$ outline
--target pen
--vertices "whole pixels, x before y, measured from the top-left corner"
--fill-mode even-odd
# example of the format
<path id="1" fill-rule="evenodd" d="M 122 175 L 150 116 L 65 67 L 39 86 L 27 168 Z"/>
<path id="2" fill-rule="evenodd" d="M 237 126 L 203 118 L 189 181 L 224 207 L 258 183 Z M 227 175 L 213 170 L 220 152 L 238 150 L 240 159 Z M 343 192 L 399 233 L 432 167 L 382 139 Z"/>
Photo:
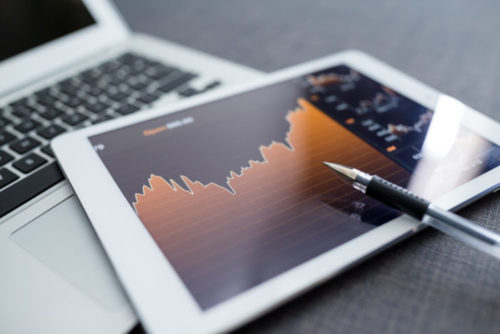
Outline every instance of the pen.
<path id="1" fill-rule="evenodd" d="M 486 229 L 470 221 L 451 212 L 442 209 L 422 198 L 401 187 L 390 182 L 376 175 L 371 175 L 350 167 L 328 162 L 323 162 L 345 181 L 352 185 L 356 189 L 379 201 L 384 203 L 417 219 L 475 248 L 500 259 L 500 235 Z"/>

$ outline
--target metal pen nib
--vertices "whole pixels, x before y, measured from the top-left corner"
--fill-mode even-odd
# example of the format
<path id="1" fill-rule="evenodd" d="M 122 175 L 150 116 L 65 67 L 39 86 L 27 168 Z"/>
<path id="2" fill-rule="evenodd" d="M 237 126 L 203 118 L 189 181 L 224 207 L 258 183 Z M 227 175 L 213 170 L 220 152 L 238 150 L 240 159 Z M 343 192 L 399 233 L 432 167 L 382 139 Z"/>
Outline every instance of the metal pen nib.
<path id="1" fill-rule="evenodd" d="M 339 164 L 328 162 L 322 162 L 333 171 L 340 177 L 345 181 L 350 184 L 355 188 L 365 193 L 366 192 L 366 188 L 372 177 L 370 174 L 365 173 L 353 168 L 344 166 Z"/>

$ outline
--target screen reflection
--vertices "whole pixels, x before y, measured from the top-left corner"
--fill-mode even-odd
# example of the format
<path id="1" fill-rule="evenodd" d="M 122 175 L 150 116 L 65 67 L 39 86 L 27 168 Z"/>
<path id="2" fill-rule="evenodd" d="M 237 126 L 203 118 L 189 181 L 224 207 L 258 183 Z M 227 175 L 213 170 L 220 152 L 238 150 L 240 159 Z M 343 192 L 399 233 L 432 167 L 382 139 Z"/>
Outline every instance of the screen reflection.
<path id="1" fill-rule="evenodd" d="M 408 188 L 423 197 L 432 200 L 481 174 L 489 154 L 499 151 L 491 143 L 462 126 L 462 121 L 464 113 L 467 108 L 464 104 L 453 98 L 442 94 L 438 99 L 432 120 L 424 141 L 421 157 L 410 179 Z"/>

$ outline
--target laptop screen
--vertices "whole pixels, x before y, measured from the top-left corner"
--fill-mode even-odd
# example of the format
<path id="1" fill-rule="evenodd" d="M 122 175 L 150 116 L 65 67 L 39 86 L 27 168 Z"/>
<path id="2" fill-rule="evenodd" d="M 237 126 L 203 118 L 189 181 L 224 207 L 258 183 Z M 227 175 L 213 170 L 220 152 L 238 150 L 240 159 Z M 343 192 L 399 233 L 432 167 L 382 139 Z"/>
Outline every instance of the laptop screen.
<path id="1" fill-rule="evenodd" d="M 13 1 L 0 1 L 0 40 L 2 47 L 0 50 L 0 61 L 11 57 L 28 50 L 46 43 L 95 23 L 95 21 L 81 0 L 17 0 Z"/>

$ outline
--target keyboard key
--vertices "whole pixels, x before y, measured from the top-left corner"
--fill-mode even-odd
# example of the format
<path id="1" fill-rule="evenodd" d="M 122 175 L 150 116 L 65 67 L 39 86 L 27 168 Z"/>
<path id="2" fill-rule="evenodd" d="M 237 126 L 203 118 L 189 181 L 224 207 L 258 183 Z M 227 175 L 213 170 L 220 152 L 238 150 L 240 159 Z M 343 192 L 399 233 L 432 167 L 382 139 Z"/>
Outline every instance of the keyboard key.
<path id="1" fill-rule="evenodd" d="M 23 154 L 32 149 L 40 145 L 41 143 L 37 140 L 31 137 L 26 137 L 16 142 L 10 146 L 11 149 L 20 154 Z"/>
<path id="2" fill-rule="evenodd" d="M 129 83 L 129 87 L 137 91 L 141 91 L 146 89 L 150 84 L 151 83 L 147 83 L 140 81 L 135 81 L 137 82 Z"/>
<path id="3" fill-rule="evenodd" d="M 9 142 L 16 138 L 13 134 L 5 130 L 6 131 L 0 132 L 0 146 Z"/>
<path id="4" fill-rule="evenodd" d="M 136 74 L 144 72 L 148 67 L 148 63 L 147 62 L 145 59 L 137 58 L 132 63 L 128 64 L 129 68 L 129 72 L 132 74 Z"/>
<path id="5" fill-rule="evenodd" d="M 75 114 L 68 115 L 62 118 L 63 121 L 68 124 L 72 126 L 74 126 L 83 122 L 88 119 L 88 117 L 80 113 L 73 113 Z"/>
<path id="6" fill-rule="evenodd" d="M 150 104 L 158 99 L 159 97 L 158 95 L 147 93 L 145 93 L 139 97 L 138 100 L 143 103 L 146 104 Z"/>
<path id="7" fill-rule="evenodd" d="M 28 118 L 25 118 L 18 124 L 14 127 L 17 131 L 24 133 L 26 133 L 40 126 L 42 124 L 38 122 Z"/>
<path id="8" fill-rule="evenodd" d="M 178 94 L 184 97 L 187 97 L 202 93 L 215 88 L 221 85 L 223 83 L 219 82 L 221 81 L 215 80 L 206 85 L 203 89 L 199 90 L 197 90 L 191 87 L 186 87 L 178 91 Z"/>
<path id="9" fill-rule="evenodd" d="M 79 91 L 81 91 L 81 87 L 69 86 L 63 86 L 65 87 L 60 87 L 60 92 L 61 92 L 65 95 L 71 97 L 75 97 L 77 96 Z"/>
<path id="10" fill-rule="evenodd" d="M 116 91 L 118 92 L 110 93 L 108 94 L 108 98 L 117 102 L 119 102 L 123 101 L 128 98 L 129 94 L 120 91 Z"/>
<path id="11" fill-rule="evenodd" d="M 6 126 L 11 123 L 13 123 L 10 120 L 0 115 L 0 129 Z"/>
<path id="12" fill-rule="evenodd" d="M 27 105 L 18 105 L 20 106 L 13 107 L 13 109 L 12 114 L 19 118 L 21 118 L 30 117 L 33 113 L 37 112 L 35 111 L 37 110 L 32 107 Z"/>
<path id="13" fill-rule="evenodd" d="M 140 75 L 136 77 L 136 79 L 139 82 L 141 82 L 147 85 L 148 86 L 152 84 L 158 82 L 143 74 Z"/>
<path id="14" fill-rule="evenodd" d="M 10 105 L 12 108 L 16 108 L 22 106 L 28 106 L 29 102 L 29 100 L 26 96 L 25 98 L 22 98 L 11 103 L 10 104 Z"/>
<path id="15" fill-rule="evenodd" d="M 139 110 L 139 107 L 129 104 L 125 104 L 116 109 L 116 113 L 117 112 L 123 115 L 127 115 Z"/>
<path id="16" fill-rule="evenodd" d="M 109 82 L 115 85 L 118 85 L 124 82 L 127 78 L 127 73 L 123 71 L 121 71 L 114 74 L 110 75 L 109 80 Z"/>
<path id="17" fill-rule="evenodd" d="M 143 73 L 145 69 L 145 65 L 144 67 L 136 67 L 132 65 L 129 65 L 127 70 L 130 74 L 130 75 L 134 76 Z"/>
<path id="18" fill-rule="evenodd" d="M 179 91 L 178 90 L 178 94 L 184 97 L 188 97 L 193 96 L 202 92 L 202 91 L 197 90 L 191 87 L 187 87 L 183 89 Z"/>
<path id="19" fill-rule="evenodd" d="M 34 94 L 35 98 L 37 98 L 43 96 L 50 95 L 52 91 L 52 87 L 48 87 L 38 91 Z"/>
<path id="20" fill-rule="evenodd" d="M 97 86 L 91 86 L 87 91 L 86 93 L 89 95 L 96 97 L 97 97 L 103 94 L 104 92 L 104 90 Z"/>
<path id="21" fill-rule="evenodd" d="M 213 89 L 221 85 L 222 83 L 222 82 L 218 80 L 214 80 L 216 81 L 213 81 L 206 85 L 203 89 L 204 92 L 208 90 Z"/>
<path id="22" fill-rule="evenodd" d="M 127 52 L 117 58 L 117 62 L 118 61 L 124 64 L 130 64 L 132 63 L 140 57 L 131 52 Z"/>
<path id="23" fill-rule="evenodd" d="M 5 168 L 1 168 L 3 169 L 0 169 L 0 189 L 4 188 L 6 186 L 14 181 L 19 178 L 17 175 Z"/>
<path id="24" fill-rule="evenodd" d="M 69 78 L 58 83 L 59 90 L 65 94 L 68 95 L 72 96 L 76 96 L 79 90 L 80 92 L 82 85 L 82 83 L 77 81 L 73 78 Z"/>
<path id="25" fill-rule="evenodd" d="M 102 72 L 95 69 L 91 69 L 81 73 L 80 76 L 79 76 L 82 81 L 90 85 L 92 85 L 94 84 L 102 78 L 103 74 Z"/>
<path id="26" fill-rule="evenodd" d="M 58 100 L 58 99 L 52 96 L 51 96 L 48 95 L 41 98 L 37 99 L 37 103 L 38 103 L 41 105 L 48 107 L 55 105 L 55 104 Z"/>
<path id="27" fill-rule="evenodd" d="M 172 74 L 166 79 L 171 78 L 170 80 L 159 87 L 158 90 L 163 91 L 161 92 L 167 93 L 172 91 L 185 83 L 186 83 L 195 77 L 197 76 L 191 73 L 183 73 L 181 72 L 179 73 Z"/>
<path id="28" fill-rule="evenodd" d="M 85 108 L 89 111 L 93 113 L 100 113 L 108 109 L 109 107 L 110 106 L 102 102 L 96 102 L 94 103 L 87 103 L 85 104 Z"/>
<path id="29" fill-rule="evenodd" d="M 155 80 L 159 80 L 162 79 L 171 73 L 174 72 L 174 68 L 159 64 L 157 66 L 149 68 L 145 71 L 145 74 L 149 77 Z"/>
<path id="30" fill-rule="evenodd" d="M 40 112 L 39 115 L 43 118 L 47 120 L 52 120 L 64 114 L 64 112 L 56 107 L 48 107 L 44 112 Z"/>
<path id="31" fill-rule="evenodd" d="M 69 97 L 68 100 L 64 101 L 63 103 L 71 108 L 75 108 L 82 104 L 83 102 L 84 101 L 80 98 L 75 96 L 71 97 Z"/>
<path id="32" fill-rule="evenodd" d="M 52 124 L 42 129 L 37 132 L 40 136 L 48 140 L 53 138 L 62 133 L 66 131 L 66 130 L 59 126 L 55 124 Z"/>
<path id="33" fill-rule="evenodd" d="M 124 90 L 120 89 L 120 85 L 114 85 L 108 82 L 104 86 L 104 90 L 103 95 L 106 95 L 108 98 L 110 94 L 113 94 L 117 92 L 124 92 L 122 91 Z"/>
<path id="34" fill-rule="evenodd" d="M 46 145 L 41 148 L 41 150 L 42 152 L 51 157 L 54 157 L 54 155 L 53 151 L 50 146 L 51 145 Z"/>
<path id="35" fill-rule="evenodd" d="M 101 114 L 103 115 L 99 115 L 96 119 L 92 121 L 92 124 L 96 124 L 109 120 L 113 119 L 114 117 L 111 116 L 106 114 Z"/>
<path id="36" fill-rule="evenodd" d="M 6 165 L 5 164 L 13 159 L 13 156 L 2 150 L 0 150 L 0 166 Z"/>
<path id="37" fill-rule="evenodd" d="M 53 90 L 51 93 L 51 97 L 55 98 L 57 101 L 61 102 L 69 97 L 61 91 L 59 90 Z M 50 105 L 48 104 L 47 103 L 46 107 L 53 106 L 55 105 L 55 103 Z"/>
<path id="38" fill-rule="evenodd" d="M 74 87 L 78 86 L 77 82 L 72 78 L 68 78 L 68 79 L 63 80 L 59 82 L 58 83 L 59 87 Z"/>
<path id="39" fill-rule="evenodd" d="M 28 173 L 32 171 L 47 162 L 47 160 L 34 153 L 32 153 L 28 155 L 13 163 L 13 166 L 20 171 L 24 173 Z"/>
<path id="40" fill-rule="evenodd" d="M 122 65 L 120 62 L 114 59 L 106 62 L 105 62 L 98 67 L 101 71 L 106 72 L 104 73 L 114 72 L 119 69 Z"/>

